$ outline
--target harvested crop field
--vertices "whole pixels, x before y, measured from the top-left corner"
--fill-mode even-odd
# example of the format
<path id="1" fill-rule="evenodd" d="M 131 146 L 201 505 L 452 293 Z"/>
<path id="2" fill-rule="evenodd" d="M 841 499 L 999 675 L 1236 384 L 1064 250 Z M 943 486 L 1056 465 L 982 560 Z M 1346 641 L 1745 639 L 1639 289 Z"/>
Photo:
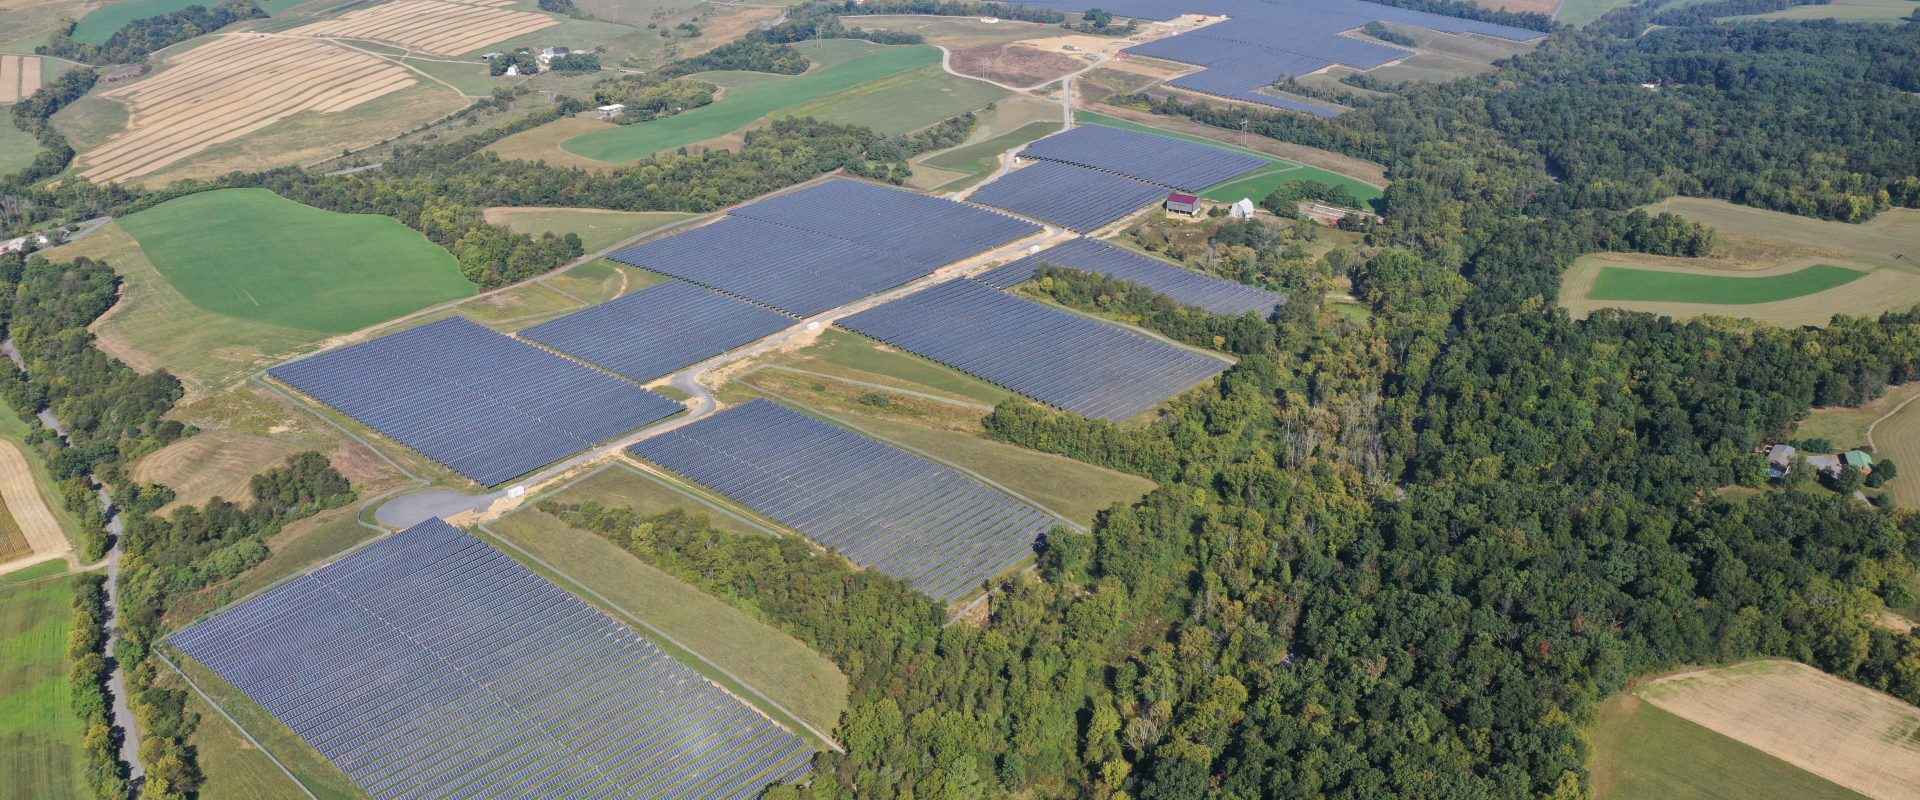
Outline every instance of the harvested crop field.
<path id="1" fill-rule="evenodd" d="M 1792 661 L 1763 661 L 1681 674 L 1648 683 L 1635 693 L 1653 705 L 1848 788 L 1874 798 L 1909 798 L 1920 796 L 1920 709 L 1888 696 Z"/>
<path id="2" fill-rule="evenodd" d="M 416 81 L 409 71 L 373 56 L 326 42 L 277 36 L 237 34 L 223 36 L 174 58 L 168 68 L 147 79 L 103 93 L 129 107 L 130 115 L 126 128 L 79 158 L 80 176 L 97 183 L 122 182 L 151 173 L 213 147 L 237 139 L 301 112 L 335 113 L 412 86 Z"/>
<path id="3" fill-rule="evenodd" d="M 44 557 L 71 551 L 71 547 L 51 509 L 40 492 L 35 476 L 20 448 L 11 441 L 0 440 L 0 500 L 4 500 L 4 510 L 32 555 Z"/>
<path id="4" fill-rule="evenodd" d="M 1046 51 L 1018 44 L 1009 43 L 982 46 L 951 52 L 950 65 L 956 72 L 1016 87 L 1032 87 L 1054 80 L 1084 67 L 1086 62 L 1059 53 Z"/>
<path id="5" fill-rule="evenodd" d="M 9 55 L 0 55 L 0 103 L 12 103 L 26 98 L 39 89 L 42 81 L 42 60 L 35 56 Z"/>
<path id="6" fill-rule="evenodd" d="M 363 39 L 393 43 L 414 50 L 449 56 L 461 55 L 497 42 L 524 35 L 559 23 L 559 19 L 543 14 L 494 8 L 491 3 L 445 2 L 441 0 L 393 0 L 389 2 L 351 11 L 337 18 L 321 21 L 291 29 L 287 33 L 295 35 Z"/>

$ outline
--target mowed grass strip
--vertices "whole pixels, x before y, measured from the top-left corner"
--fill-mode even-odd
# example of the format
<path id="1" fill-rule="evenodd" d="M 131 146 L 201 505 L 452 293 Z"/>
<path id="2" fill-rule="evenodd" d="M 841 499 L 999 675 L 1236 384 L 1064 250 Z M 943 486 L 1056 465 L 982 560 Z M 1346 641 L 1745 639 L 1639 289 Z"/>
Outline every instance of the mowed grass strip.
<path id="1" fill-rule="evenodd" d="M 783 110 L 864 84 L 940 62 L 940 51 L 927 45 L 889 47 L 837 65 L 819 68 L 797 76 L 759 81 L 729 91 L 718 102 L 665 119 L 597 131 L 563 141 L 561 147 L 569 153 L 604 162 L 625 162 L 732 133 Z"/>
<path id="2" fill-rule="evenodd" d="M 1866 276 L 1864 271 L 1829 265 L 1814 265 L 1791 273 L 1765 277 L 1742 277 L 1645 270 L 1611 266 L 1602 268 L 1587 296 L 1595 300 L 1654 301 L 1732 305 L 1743 305 L 1787 300 L 1834 288 Z"/>
<path id="3" fill-rule="evenodd" d="M 73 577 L 62 577 L 0 589 L 0 796 L 56 800 L 85 797 L 81 776 L 81 742 L 84 732 L 70 708 L 67 649 L 73 616 L 71 609 Z"/>
<path id="4" fill-rule="evenodd" d="M 379 216 L 337 214 L 302 205 L 263 189 L 229 189 L 181 197 L 119 221 L 167 281 L 193 304 L 209 312 L 327 335 L 354 331 L 443 301 L 475 294 L 475 286 L 460 273 L 452 255 L 394 219 Z"/>
<path id="5" fill-rule="evenodd" d="M 1862 796 L 1765 753 L 1663 710 L 1627 692 L 1603 702 L 1591 738 L 1592 749 L 1590 765 L 1597 800 L 1862 800 Z"/>

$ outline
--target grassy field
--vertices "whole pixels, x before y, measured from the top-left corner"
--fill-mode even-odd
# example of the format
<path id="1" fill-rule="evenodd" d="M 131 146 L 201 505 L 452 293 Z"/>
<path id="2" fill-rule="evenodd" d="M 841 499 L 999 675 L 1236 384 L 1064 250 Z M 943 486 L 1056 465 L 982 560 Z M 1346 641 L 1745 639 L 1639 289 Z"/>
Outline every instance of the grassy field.
<path id="1" fill-rule="evenodd" d="M 502 225 L 513 231 L 537 236 L 549 232 L 559 234 L 573 233 L 581 237 L 586 252 L 593 253 L 643 233 L 690 218 L 692 214 L 669 212 L 624 212 L 593 209 L 525 207 L 497 207 L 484 210 L 488 223 Z"/>
<path id="2" fill-rule="evenodd" d="M 1822 438 L 1833 442 L 1836 447 L 1844 450 L 1865 446 L 1868 441 L 1869 427 L 1908 400 L 1920 396 L 1920 382 L 1913 382 L 1891 388 L 1880 398 L 1865 405 L 1816 408 L 1794 428 L 1794 437 L 1804 439 Z"/>
<path id="3" fill-rule="evenodd" d="M 22 578 L 31 582 L 0 586 L 0 796 L 56 800 L 86 796 L 80 773 L 82 728 L 70 708 L 67 645 L 72 625 L 71 603 L 73 578 Z M 65 566 L 49 564 L 36 569 L 50 569 Z"/>
<path id="4" fill-rule="evenodd" d="M 1920 464 L 1920 401 L 1906 402 L 1920 396 L 1920 384 L 1910 384 L 1888 393 L 1902 398 L 1897 404 L 1899 410 L 1875 425 L 1871 431 L 1871 440 L 1875 447 L 1877 457 L 1891 460 L 1905 469 L 1885 485 L 1897 504 L 1907 508 L 1920 509 L 1920 471 L 1913 467 Z"/>
<path id="5" fill-rule="evenodd" d="M 1753 748 L 1663 710 L 1628 692 L 1603 702 L 1591 736 L 1592 751 L 1589 766 L 1593 778 L 1596 800 L 1861 800 L 1862 796 Z"/>
<path id="6" fill-rule="evenodd" d="M 13 106 L 9 105 L 0 106 L 0 114 L 7 114 L 4 118 L 7 124 L 0 124 L 0 175 L 11 174 L 29 165 L 39 153 L 41 149 L 35 137 L 12 126 L 9 111 Z"/>
<path id="7" fill-rule="evenodd" d="M 574 528 L 530 506 L 486 526 L 489 532 L 530 552 L 556 569 L 735 676 L 818 729 L 829 732 L 846 706 L 846 679 L 832 663 L 791 636 L 647 564 L 594 533 Z M 618 502 L 625 490 L 603 491 L 609 484 L 649 480 L 621 466 L 596 475 L 597 481 L 575 485 L 553 496 L 564 503 L 593 499 Z M 786 716 L 736 685 L 727 688 L 779 719 Z M 726 685 L 733 682 L 696 659 L 681 658 L 689 665 Z M 651 640 L 672 651 L 680 648 L 642 628 Z M 511 546 L 504 551 L 520 557 Z"/>
<path id="8" fill-rule="evenodd" d="M 251 496 L 250 482 L 252 476 L 281 465 L 292 455 L 306 448 L 300 440 L 287 436 L 260 436 L 229 429 L 203 432 L 149 454 L 133 464 L 130 475 L 135 481 L 163 483 L 176 492 L 175 505 L 202 505 L 214 496 L 243 503 Z"/>
<path id="9" fill-rule="evenodd" d="M 1559 11 L 1555 16 L 1557 21 L 1576 27 L 1583 26 L 1597 19 L 1609 11 L 1629 4 L 1628 0 L 1562 0 Z"/>
<path id="10" fill-rule="evenodd" d="M 958 173 L 974 180 L 984 178 L 996 169 L 1000 154 L 1059 131 L 1059 123 L 1042 121 L 1029 123 L 1021 128 L 978 142 L 949 150 L 928 158 L 922 163 L 938 169 Z M 964 184 L 956 183 L 951 179 L 941 184 L 941 188 L 952 189 L 963 188 Z"/>
<path id="11" fill-rule="evenodd" d="M 0 439 L 14 444 L 24 456 L 29 468 L 34 476 L 46 507 L 50 510 L 71 544 L 75 541 L 83 523 L 59 500 L 54 488 L 56 484 L 38 450 L 26 443 L 27 428 L 13 409 L 0 401 Z M 66 561 L 57 562 L 64 566 Z"/>
<path id="12" fill-rule="evenodd" d="M 474 285 L 459 273 L 451 254 L 391 218 L 369 215 L 342 215 L 307 207 L 262 189 L 234 189 L 188 195 L 118 221 L 135 238 L 159 272 L 195 306 L 216 314 L 323 334 L 350 332 L 446 300 L 473 294 Z"/>
<path id="13" fill-rule="evenodd" d="M 867 127 L 883 133 L 898 135 L 916 131 L 1007 98 L 1011 93 L 985 82 L 949 74 L 936 63 L 868 82 L 852 88 L 783 109 L 775 116 L 792 117 L 809 116 L 826 121 Z"/>
<path id="14" fill-rule="evenodd" d="M 1694 671 L 1666 677 L 1641 685 L 1634 694 L 1652 705 L 1853 791 L 1876 797 L 1920 797 L 1920 716 L 1920 710 L 1897 699 L 1794 662 L 1769 660 Z"/>
<path id="15" fill-rule="evenodd" d="M 1692 259 L 1621 253 L 1595 253 L 1580 257 L 1562 278 L 1560 302 L 1579 318 L 1601 307 L 1617 307 L 1684 318 L 1708 314 L 1740 316 L 1779 325 L 1824 325 L 1836 314 L 1871 315 L 1920 303 L 1920 264 L 1912 244 L 1920 239 L 1920 212 L 1898 208 L 1858 225 L 1811 219 L 1710 200 L 1676 197 L 1644 207 L 1651 213 L 1670 211 L 1716 229 L 1720 240 L 1711 256 Z M 1621 287 L 1621 278 L 1631 278 L 1660 295 Z M 1659 277 L 1649 284 L 1642 272 L 1660 272 L 1684 277 Z M 1688 293 L 1668 293 L 1670 285 L 1682 287 Z M 1849 277 L 1844 270 L 1866 273 L 1863 277 Z M 1605 299 L 1627 293 L 1633 299 Z"/>
<path id="16" fill-rule="evenodd" d="M 1201 136 L 1153 127 L 1094 112 L 1078 111 L 1075 116 L 1078 121 L 1152 133 L 1205 144 L 1268 159 L 1270 164 L 1206 190 L 1202 194 L 1210 199 L 1231 201 L 1249 196 L 1257 202 L 1281 183 L 1290 180 L 1312 180 L 1345 187 L 1365 203 L 1382 197 L 1382 189 L 1353 178 L 1326 170 L 1228 144 Z"/>
<path id="17" fill-rule="evenodd" d="M 1774 302 L 1796 298 L 1837 287 L 1866 276 L 1863 271 L 1827 265 L 1814 265 L 1783 274 L 1764 277 L 1748 277 L 1670 272 L 1614 267 L 1603 267 L 1586 296 L 1598 300 L 1636 300 L 1712 304 L 1749 304 Z"/>
<path id="18" fill-rule="evenodd" d="M 940 52 L 934 48 L 925 45 L 876 48 L 875 52 L 832 66 L 818 67 L 802 75 L 762 81 L 731 90 L 715 103 L 662 120 L 612 128 L 572 138 L 561 143 L 562 148 L 577 155 L 602 162 L 624 162 L 729 134 L 770 116 L 823 97 L 939 62 Z"/>
<path id="19" fill-rule="evenodd" d="M 1845 22 L 1850 21 L 1895 23 L 1908 18 L 1920 10 L 1920 5 L 1910 0 L 1836 0 L 1828 5 L 1799 6 L 1759 15 L 1731 17 L 1727 20 L 1800 20 L 1831 19 Z"/>

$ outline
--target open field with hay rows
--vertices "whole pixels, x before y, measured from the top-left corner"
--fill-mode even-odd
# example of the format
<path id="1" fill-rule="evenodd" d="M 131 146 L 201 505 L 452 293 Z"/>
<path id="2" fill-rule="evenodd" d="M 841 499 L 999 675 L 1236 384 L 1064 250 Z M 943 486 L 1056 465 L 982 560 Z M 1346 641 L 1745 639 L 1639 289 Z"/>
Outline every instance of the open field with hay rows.
<path id="1" fill-rule="evenodd" d="M 1598 719 L 1591 732 L 1592 752 L 1588 767 L 1592 774 L 1595 800 L 1862 800 L 1862 796 L 1756 749 L 1665 711 L 1628 692 L 1606 700 L 1599 708 Z"/>
<path id="2" fill-rule="evenodd" d="M 1905 508 L 1920 509 L 1920 401 L 1913 400 L 1920 395 L 1920 385 L 1912 385 L 1889 393 L 1901 398 L 1896 404 L 1897 410 L 1873 425 L 1869 433 L 1878 458 L 1891 460 L 1904 469 L 1897 472 L 1897 477 L 1886 482 L 1885 488 L 1893 496 L 1895 503 Z"/>
<path id="3" fill-rule="evenodd" d="M 168 58 L 168 66 L 148 78 L 102 92 L 101 96 L 123 103 L 130 113 L 124 129 L 108 137 L 104 143 L 86 150 L 75 162 L 80 175 L 94 182 L 125 182 L 151 173 L 223 143 L 234 141 L 300 113 L 336 114 L 416 84 L 413 74 L 380 58 L 322 41 L 250 34 L 231 34 Z"/>
<path id="4" fill-rule="evenodd" d="M 0 553 L 0 560 L 9 560 L 27 555 L 44 558 L 70 553 L 72 547 L 25 452 L 13 441 L 0 438 L 0 503 L 4 503 L 4 523 L 0 523 L 0 547 L 16 552 Z"/>
<path id="5" fill-rule="evenodd" d="M 7 55 L 0 55 L 0 104 L 17 102 L 30 96 L 39 89 L 42 84 L 43 59 L 35 56 Z"/>
<path id="6" fill-rule="evenodd" d="M 481 49 L 491 44 L 521 36 L 558 24 L 560 19 L 545 14 L 505 9 L 488 0 L 477 2 L 446 2 L 442 0 L 390 0 L 384 3 L 355 9 L 339 16 L 292 28 L 284 32 L 290 35 L 371 40 L 395 44 L 409 49 L 446 56 L 457 56 Z"/>

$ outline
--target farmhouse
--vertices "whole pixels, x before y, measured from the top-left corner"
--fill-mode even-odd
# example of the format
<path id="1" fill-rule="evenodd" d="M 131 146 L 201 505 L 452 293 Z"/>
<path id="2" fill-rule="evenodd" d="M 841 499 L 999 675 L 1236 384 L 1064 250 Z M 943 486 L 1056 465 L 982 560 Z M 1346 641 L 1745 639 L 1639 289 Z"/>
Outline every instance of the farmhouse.
<path id="1" fill-rule="evenodd" d="M 1168 195 L 1164 203 L 1165 210 L 1170 213 L 1179 213 L 1197 217 L 1201 210 L 1200 198 L 1195 195 L 1183 193 L 1173 193 Z"/>
<path id="2" fill-rule="evenodd" d="M 567 56 L 571 54 L 570 48 L 564 46 L 544 47 L 538 57 L 539 61 L 544 65 L 550 63 L 553 59 Z"/>
<path id="3" fill-rule="evenodd" d="M 1793 460 L 1797 454 L 1796 448 L 1785 444 L 1776 444 L 1769 448 L 1766 455 L 1769 463 L 1768 472 L 1769 478 L 1777 479 L 1786 477 L 1790 472 Z"/>

